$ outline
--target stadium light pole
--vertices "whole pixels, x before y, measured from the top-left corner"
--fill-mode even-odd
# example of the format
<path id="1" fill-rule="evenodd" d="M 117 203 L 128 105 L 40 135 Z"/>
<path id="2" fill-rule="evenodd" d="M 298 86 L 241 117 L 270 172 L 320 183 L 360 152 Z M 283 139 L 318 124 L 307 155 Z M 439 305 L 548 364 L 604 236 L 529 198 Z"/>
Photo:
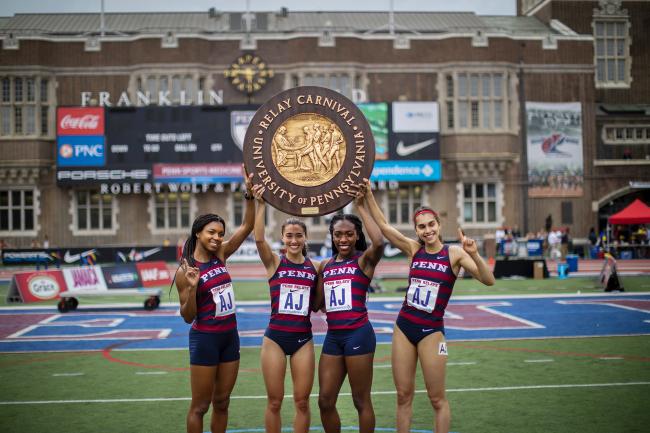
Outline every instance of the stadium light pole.
<path id="1" fill-rule="evenodd" d="M 525 42 L 521 42 L 519 46 L 518 85 L 520 112 L 519 111 L 520 125 L 521 158 L 520 165 L 522 174 L 521 185 L 523 220 L 523 233 L 529 233 L 528 210 L 528 172 L 527 149 L 527 127 L 525 87 L 525 79 L 523 55 L 525 47 Z"/>

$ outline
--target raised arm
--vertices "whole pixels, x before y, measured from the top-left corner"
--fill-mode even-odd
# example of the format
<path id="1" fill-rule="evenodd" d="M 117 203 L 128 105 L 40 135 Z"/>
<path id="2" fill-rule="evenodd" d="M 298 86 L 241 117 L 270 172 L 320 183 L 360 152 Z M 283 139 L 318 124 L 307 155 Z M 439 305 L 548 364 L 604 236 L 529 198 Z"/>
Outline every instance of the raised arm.
<path id="1" fill-rule="evenodd" d="M 414 240 L 407 237 L 388 223 L 384 215 L 376 201 L 368 179 L 364 179 L 363 188 L 365 195 L 364 205 L 372 218 L 376 223 L 381 232 L 392 245 L 402 251 L 407 257 L 410 260 L 420 247 L 419 243 Z"/>
<path id="2" fill-rule="evenodd" d="M 363 204 L 365 200 L 363 196 L 356 198 L 356 209 L 362 221 L 366 231 L 370 239 L 371 244 L 362 255 L 359 260 L 359 266 L 361 267 L 365 274 L 371 277 L 375 268 L 383 254 L 384 245 L 382 233 L 377 225 Z"/>
<path id="3" fill-rule="evenodd" d="M 311 306 L 311 310 L 314 312 L 320 311 L 319 310 L 324 307 L 324 294 L 323 275 L 323 271 L 327 260 L 322 260 L 319 265 L 317 269 L 317 275 L 318 273 L 315 295 L 312 299 Z"/>
<path id="4" fill-rule="evenodd" d="M 192 323 L 197 314 L 196 293 L 200 272 L 198 268 L 190 266 L 184 258 L 181 265 L 176 272 L 175 281 L 178 293 L 179 293 L 180 313 L 186 323 Z"/>
<path id="5" fill-rule="evenodd" d="M 254 185 L 252 189 L 255 198 L 257 202 L 257 206 L 255 216 L 254 235 L 257 249 L 260 257 L 266 269 L 268 278 L 271 278 L 280 264 L 280 259 L 278 255 L 274 253 L 265 238 L 265 218 L 266 204 L 262 196 L 265 189 L 264 185 Z"/>
<path id="6" fill-rule="evenodd" d="M 471 274 L 475 278 L 484 284 L 490 286 L 494 285 L 495 281 L 494 275 L 478 252 L 477 246 L 475 240 L 465 236 L 462 230 L 458 227 L 458 232 L 461 242 L 461 246 L 453 246 L 450 249 L 450 256 L 454 270 L 457 274 L 461 266 Z"/>
<path id="7" fill-rule="evenodd" d="M 222 259 L 225 261 L 229 256 L 233 254 L 250 234 L 253 230 L 255 217 L 255 200 L 252 191 L 252 180 L 253 174 L 249 174 L 244 171 L 246 187 L 245 200 L 246 204 L 242 223 L 235 231 L 229 240 L 223 243 L 223 255 Z"/>

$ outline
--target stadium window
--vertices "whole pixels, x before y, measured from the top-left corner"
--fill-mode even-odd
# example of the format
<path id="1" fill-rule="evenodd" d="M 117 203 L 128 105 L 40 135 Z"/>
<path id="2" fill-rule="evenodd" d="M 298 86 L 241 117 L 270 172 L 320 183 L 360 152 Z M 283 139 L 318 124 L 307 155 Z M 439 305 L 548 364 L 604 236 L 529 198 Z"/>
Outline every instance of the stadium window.
<path id="1" fill-rule="evenodd" d="M 28 136 L 50 136 L 50 100 L 49 96 L 50 80 L 46 78 L 37 76 L 2 76 L 0 80 L 2 87 L 0 101 L 0 136 L 5 137 Z"/>
<path id="2" fill-rule="evenodd" d="M 511 99 L 515 97 L 509 89 L 511 78 L 509 73 L 503 72 L 482 72 L 472 73 L 459 71 L 444 74 L 444 91 L 440 93 L 445 96 L 441 104 L 445 111 L 446 122 L 443 122 L 448 132 L 477 132 L 504 131 L 511 127 L 512 123 L 508 117 L 510 111 L 506 111 L 512 104 Z"/>
<path id="3" fill-rule="evenodd" d="M 353 82 L 358 89 L 363 81 L 362 76 L 346 71 L 332 71 L 324 72 L 320 68 L 318 72 L 312 71 L 306 71 L 302 73 L 293 74 L 291 77 L 291 85 L 294 87 L 311 85 L 325 87 L 338 92 L 352 99 Z"/>
<path id="4" fill-rule="evenodd" d="M 37 204 L 35 189 L 3 189 L 0 189 L 0 233 L 9 234 L 14 234 L 31 235 L 35 229 L 36 221 L 35 221 Z"/>
<path id="5" fill-rule="evenodd" d="M 462 183 L 463 196 L 462 211 L 462 219 L 465 224 L 493 224 L 498 222 L 498 208 L 497 183 L 485 182 L 487 183 Z"/>
<path id="6" fill-rule="evenodd" d="M 177 105 L 182 104 L 196 103 L 197 92 L 205 92 L 206 81 L 205 77 L 194 72 L 184 73 L 177 73 L 165 74 L 153 72 L 149 73 L 145 73 L 133 78 L 137 91 L 147 94 L 148 92 L 151 103 L 155 103 L 159 102 L 159 92 L 169 92 L 167 98 L 171 103 Z M 184 92 L 184 98 L 181 98 L 181 92 Z"/>
<path id="7" fill-rule="evenodd" d="M 631 78 L 630 76 L 631 64 L 630 48 L 631 40 L 629 36 L 630 26 L 627 11 L 621 10 L 619 5 L 619 9 L 614 11 L 595 11 L 592 25 L 594 34 L 594 62 L 596 69 L 596 87 L 629 87 Z"/>
<path id="8" fill-rule="evenodd" d="M 156 193 L 153 198 L 154 202 L 154 231 L 158 232 L 165 231 L 185 231 L 190 228 L 191 221 L 192 195 L 188 192 L 174 192 L 173 191 Z"/>
<path id="9" fill-rule="evenodd" d="M 401 185 L 396 189 L 391 189 L 386 192 L 386 207 L 384 211 L 388 218 L 390 224 L 411 224 L 413 214 L 415 209 L 421 206 L 423 190 L 421 185 L 413 185 L 405 186 Z"/>
<path id="10" fill-rule="evenodd" d="M 116 234 L 116 199 L 113 195 L 107 194 L 100 194 L 98 190 L 73 190 L 72 195 L 73 207 L 74 211 L 73 216 L 73 234 L 77 235 L 98 234 Z"/>
<path id="11" fill-rule="evenodd" d="M 604 125 L 602 136 L 604 144 L 617 145 L 646 145 L 650 144 L 650 125 L 646 124 L 638 124 L 634 125 Z"/>

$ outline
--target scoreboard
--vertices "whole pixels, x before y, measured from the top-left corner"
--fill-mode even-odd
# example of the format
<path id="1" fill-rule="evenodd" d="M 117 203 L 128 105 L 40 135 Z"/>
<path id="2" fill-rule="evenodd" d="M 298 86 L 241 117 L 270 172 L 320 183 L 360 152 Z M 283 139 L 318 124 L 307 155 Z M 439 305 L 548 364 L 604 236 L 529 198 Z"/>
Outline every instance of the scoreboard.
<path id="1" fill-rule="evenodd" d="M 166 172 L 169 167 L 176 168 L 175 172 L 201 173 L 214 172 L 214 167 L 229 168 L 241 165 L 243 140 L 249 123 L 257 107 L 249 105 L 231 105 L 227 106 L 159 106 L 110 108 L 106 107 L 59 107 L 57 111 L 57 180 L 59 184 L 84 182 L 91 183 L 112 180 L 164 181 L 164 177 L 156 180 L 154 175 Z"/>

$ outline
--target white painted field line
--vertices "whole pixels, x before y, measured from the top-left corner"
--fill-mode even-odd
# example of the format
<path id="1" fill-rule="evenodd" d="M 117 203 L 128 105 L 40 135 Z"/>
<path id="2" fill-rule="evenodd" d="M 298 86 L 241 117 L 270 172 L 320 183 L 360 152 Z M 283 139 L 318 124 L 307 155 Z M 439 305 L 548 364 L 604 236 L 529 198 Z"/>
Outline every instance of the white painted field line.
<path id="1" fill-rule="evenodd" d="M 69 377 L 78 376 L 82 376 L 86 373 L 77 372 L 75 373 L 56 373 L 52 374 L 52 376 L 57 377 Z"/>
<path id="2" fill-rule="evenodd" d="M 476 362 L 449 362 L 448 361 L 447 366 L 455 366 L 474 365 L 478 363 Z M 378 365 L 374 365 L 374 368 L 391 368 L 391 364 L 376 364 Z"/>
<path id="3" fill-rule="evenodd" d="M 621 357 L 601 357 L 598 359 L 603 360 L 622 360 L 625 358 Z"/>
<path id="4" fill-rule="evenodd" d="M 168 372 L 164 371 L 156 371 L 150 372 L 144 371 L 146 372 L 135 372 L 136 375 L 161 375 L 168 374 Z"/>
<path id="5" fill-rule="evenodd" d="M 529 363 L 541 363 L 554 362 L 554 359 L 530 359 L 528 360 L 524 360 L 524 362 Z"/>
<path id="6" fill-rule="evenodd" d="M 572 384 L 531 385 L 523 386 L 491 387 L 477 388 L 466 388 L 448 389 L 447 392 L 475 392 L 498 391 L 526 390 L 549 389 L 582 388 L 613 387 L 636 386 L 649 386 L 650 382 L 618 382 L 614 383 Z M 76 404 L 99 403 L 122 403 L 145 402 L 186 401 L 192 400 L 190 397 L 178 397 L 176 398 L 151 398 L 109 399 L 81 400 L 53 400 L 31 401 L 0 401 L 0 405 L 28 405 L 51 404 Z M 267 395 L 260 395 L 238 396 L 234 395 L 230 399 L 266 399 Z M 374 395 L 393 395 L 397 393 L 394 389 L 389 391 L 375 391 L 371 393 Z M 352 395 L 348 392 L 338 394 L 341 396 L 350 396 Z M 415 393 L 426 393 L 426 390 L 416 390 Z M 318 397 L 318 394 L 310 394 L 312 398 Z M 293 396 L 288 394 L 283 397 L 290 398 Z"/>

